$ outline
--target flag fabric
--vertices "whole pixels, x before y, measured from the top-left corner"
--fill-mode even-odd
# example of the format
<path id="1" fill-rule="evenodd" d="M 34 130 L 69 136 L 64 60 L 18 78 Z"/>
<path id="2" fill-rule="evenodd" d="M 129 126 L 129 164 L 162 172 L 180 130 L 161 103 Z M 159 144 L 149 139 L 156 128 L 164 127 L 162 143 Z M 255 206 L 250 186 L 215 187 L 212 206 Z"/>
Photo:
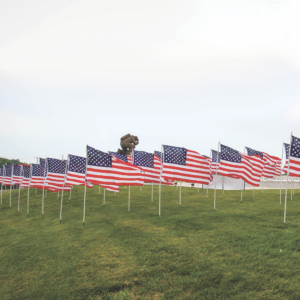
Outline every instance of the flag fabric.
<path id="1" fill-rule="evenodd" d="M 46 159 L 42 158 L 39 158 L 39 164 L 43 166 L 45 166 L 46 162 Z"/>
<path id="2" fill-rule="evenodd" d="M 31 170 L 30 174 L 31 178 L 30 183 L 30 187 L 41 189 L 43 189 L 45 176 L 45 167 L 39 164 L 31 164 Z"/>
<path id="3" fill-rule="evenodd" d="M 8 186 L 12 185 L 12 179 L 13 165 L 11 164 L 5 164 L 4 169 L 4 176 L 3 185 L 8 185 Z"/>
<path id="4" fill-rule="evenodd" d="M 259 186 L 262 172 L 264 167 L 264 162 L 262 158 L 258 155 L 249 156 L 231 148 L 227 146 L 221 145 L 221 157 L 218 172 L 220 175 L 239 179 L 243 179 L 246 182 L 254 186 Z"/>
<path id="5" fill-rule="evenodd" d="M 147 183 L 160 183 L 160 177 L 161 163 L 159 158 L 155 155 L 154 154 L 142 151 L 133 150 L 133 165 L 140 167 L 144 172 L 145 177 L 144 181 Z"/>
<path id="6" fill-rule="evenodd" d="M 0 183 L 2 184 L 3 183 L 4 175 L 4 166 L 2 167 L 0 167 Z"/>
<path id="7" fill-rule="evenodd" d="M 290 155 L 289 160 L 290 160 L 289 167 L 289 176 L 298 177 L 300 177 L 300 139 L 294 136 L 292 136 L 292 139 L 290 147 L 291 147 L 290 151 Z"/>
<path id="8" fill-rule="evenodd" d="M 176 185 L 175 184 L 174 180 L 168 179 L 166 179 L 162 177 L 160 178 L 161 180 L 160 184 L 165 185 L 172 186 Z M 162 168 L 161 157 L 161 152 L 155 151 L 154 152 L 154 156 L 156 156 L 156 158 L 159 162 L 160 166 L 160 172 Z M 159 156 L 157 155 L 158 153 L 159 155 Z"/>
<path id="9" fill-rule="evenodd" d="M 132 165 L 132 157 L 129 155 L 124 154 L 110 151 L 108 153 L 114 157 L 115 157 L 127 163 L 131 163 Z"/>
<path id="10" fill-rule="evenodd" d="M 157 157 L 158 155 L 158 157 L 161 161 L 162 158 L 162 155 L 160 151 L 154 151 L 154 153 Z"/>
<path id="11" fill-rule="evenodd" d="M 279 176 L 281 173 L 281 168 L 280 170 L 281 163 L 281 159 L 277 157 L 273 156 L 270 155 L 264 152 L 259 152 L 261 151 L 254 150 L 246 146 L 247 154 L 251 156 L 255 155 L 259 155 L 264 161 L 265 164 L 264 167 L 262 174 L 262 176 L 268 178 L 272 178 L 275 176 Z"/>
<path id="12" fill-rule="evenodd" d="M 282 170 L 285 173 L 287 173 L 288 167 L 289 154 L 290 148 L 290 144 L 284 143 L 284 148 L 285 152 L 284 150 L 286 156 L 286 160 Z"/>
<path id="13" fill-rule="evenodd" d="M 51 158 L 47 158 L 46 161 L 47 170 L 47 174 L 45 180 L 45 188 L 52 191 L 58 191 L 60 190 L 69 191 L 71 190 L 71 186 L 64 184 L 65 182 L 66 173 L 67 169 L 67 161 L 65 160 L 55 159 Z"/>
<path id="14" fill-rule="evenodd" d="M 69 155 L 68 159 L 68 163 L 66 179 L 65 184 L 72 186 L 75 185 L 85 185 L 86 162 L 86 158 L 84 157 L 77 156 L 73 155 Z M 92 188 L 93 186 L 91 183 L 87 182 L 87 187 Z"/>
<path id="15" fill-rule="evenodd" d="M 20 186 L 24 188 L 28 188 L 30 185 L 30 166 L 22 166 L 22 181 Z"/>
<path id="16" fill-rule="evenodd" d="M 14 164 L 13 167 L 13 171 L 12 180 L 13 184 L 19 185 L 21 183 L 22 179 L 22 173 L 21 175 L 22 170 L 22 166 L 17 164 Z"/>
<path id="17" fill-rule="evenodd" d="M 211 150 L 212 152 L 212 163 L 211 168 L 212 174 L 216 174 L 217 172 L 218 166 L 219 168 L 220 159 L 221 155 L 220 157 L 220 152 L 219 152 L 215 150 Z"/>
<path id="18" fill-rule="evenodd" d="M 177 180 L 192 183 L 209 184 L 211 180 L 210 163 L 201 155 L 198 152 L 183 148 L 163 145 L 163 164 L 162 177 L 166 179 Z"/>
<path id="19" fill-rule="evenodd" d="M 141 169 L 129 163 L 127 163 L 109 154 L 96 149 L 89 146 L 87 146 L 87 168 L 86 179 L 92 183 L 103 186 L 104 188 L 108 188 L 114 186 L 117 190 L 119 186 L 132 185 L 139 186 L 143 185 L 144 181 L 144 175 Z"/>
<path id="20" fill-rule="evenodd" d="M 211 182 L 212 181 L 213 181 L 212 164 L 212 158 L 208 157 L 210 156 L 202 155 L 209 163 L 210 165 Z"/>

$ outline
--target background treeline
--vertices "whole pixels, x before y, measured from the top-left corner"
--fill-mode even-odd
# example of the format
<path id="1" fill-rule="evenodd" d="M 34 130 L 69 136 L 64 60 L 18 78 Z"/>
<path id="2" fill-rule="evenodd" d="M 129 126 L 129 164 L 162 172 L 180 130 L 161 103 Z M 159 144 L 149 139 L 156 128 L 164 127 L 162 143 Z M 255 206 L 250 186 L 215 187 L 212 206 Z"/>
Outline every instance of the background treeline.
<path id="1" fill-rule="evenodd" d="M 13 164 L 17 164 L 21 163 L 24 164 L 18 159 L 13 159 L 9 160 L 11 159 L 0 158 L 0 167 L 1 167 L 6 163 Z"/>

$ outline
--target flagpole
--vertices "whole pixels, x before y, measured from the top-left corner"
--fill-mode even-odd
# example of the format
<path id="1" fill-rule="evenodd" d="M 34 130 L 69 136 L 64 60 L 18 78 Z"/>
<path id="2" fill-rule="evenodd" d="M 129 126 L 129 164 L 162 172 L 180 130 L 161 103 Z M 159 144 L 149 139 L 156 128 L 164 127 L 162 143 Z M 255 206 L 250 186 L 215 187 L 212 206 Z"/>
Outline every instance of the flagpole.
<path id="1" fill-rule="evenodd" d="M 161 179 L 162 175 L 163 163 L 163 145 L 161 145 L 161 163 L 160 176 L 159 191 L 159 216 L 161 216 Z"/>
<path id="2" fill-rule="evenodd" d="M 104 187 L 103 196 L 103 206 L 105 206 L 105 189 Z"/>
<path id="3" fill-rule="evenodd" d="M 19 187 L 18 200 L 18 212 L 20 212 L 19 208 L 20 204 L 20 187 L 21 183 L 19 181 Z M 23 166 L 21 166 L 20 176 L 22 174 L 22 170 Z"/>
<path id="4" fill-rule="evenodd" d="M 42 199 L 42 218 L 44 218 L 44 189 L 45 181 L 46 169 L 47 161 L 47 157 L 45 158 L 44 173 L 44 179 L 43 184 Z"/>
<path id="5" fill-rule="evenodd" d="M 219 166 L 219 164 L 216 168 L 216 178 L 215 182 L 214 197 L 214 210 L 216 210 L 216 188 L 217 174 Z M 220 141 L 218 143 L 217 161 L 218 162 L 219 160 L 219 155 Z M 207 189 L 208 191 L 208 188 Z"/>
<path id="6" fill-rule="evenodd" d="M 87 146 L 89 145 L 86 145 L 86 165 L 85 178 L 84 193 L 84 200 L 83 215 L 83 226 L 84 228 L 85 218 L 85 214 L 86 198 L 86 183 L 87 167 L 87 162 L 88 164 L 87 157 Z"/>
<path id="7" fill-rule="evenodd" d="M 280 181 L 280 206 L 281 204 L 281 177 L 282 171 L 284 167 L 283 161 L 283 157 L 284 143 L 282 145 L 282 153 L 281 166 L 280 179 L 279 177 Z"/>
<path id="8" fill-rule="evenodd" d="M 289 174 L 290 162 L 291 144 L 292 146 L 292 134 L 291 132 L 290 144 L 289 151 L 288 166 L 287 174 L 286 185 L 285 200 L 284 218 L 284 224 L 286 224 L 286 217 L 287 201 L 287 194 L 288 178 Z"/>
<path id="9" fill-rule="evenodd" d="M 31 182 L 32 172 L 32 165 L 30 165 L 30 169 L 29 173 L 30 175 L 30 179 L 28 184 L 28 188 L 27 201 L 27 216 L 29 216 L 29 190 Z"/>
<path id="10" fill-rule="evenodd" d="M 129 184 L 128 195 L 128 211 L 130 211 L 130 186 Z"/>
<path id="11" fill-rule="evenodd" d="M 11 208 L 11 195 L 12 185 L 12 181 L 11 179 L 10 190 L 10 210 Z"/>
<path id="12" fill-rule="evenodd" d="M 151 202 L 153 202 L 153 182 L 152 185 L 152 189 Z"/>
<path id="13" fill-rule="evenodd" d="M 293 190 L 293 185 L 294 177 L 292 177 L 291 182 L 291 200 L 292 202 Z"/>
<path id="14" fill-rule="evenodd" d="M 181 186 L 182 182 L 180 180 L 180 187 L 179 200 L 179 204 L 181 207 Z"/>
<path id="15" fill-rule="evenodd" d="M 240 200 L 242 203 L 243 191 L 243 187 L 241 190 L 241 200 Z M 247 154 L 245 152 L 247 151 L 245 150 L 246 148 L 244 145 L 244 154 Z M 245 182 L 244 180 L 244 184 L 245 186 Z"/>
<path id="16" fill-rule="evenodd" d="M 67 160 L 65 170 L 65 176 L 63 186 L 61 198 L 60 211 L 60 223 L 61 225 L 62 213 L 62 209 L 63 199 L 63 195 L 65 184 L 67 171 L 68 165 L 68 163 L 67 163 L 69 159 L 69 155 L 68 153 Z"/>

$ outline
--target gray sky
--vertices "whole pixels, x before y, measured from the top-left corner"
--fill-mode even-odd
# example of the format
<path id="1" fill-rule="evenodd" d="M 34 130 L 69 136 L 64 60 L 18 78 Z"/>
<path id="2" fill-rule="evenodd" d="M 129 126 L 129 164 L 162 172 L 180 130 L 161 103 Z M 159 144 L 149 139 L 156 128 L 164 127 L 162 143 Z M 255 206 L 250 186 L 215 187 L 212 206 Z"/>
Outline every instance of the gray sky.
<path id="1" fill-rule="evenodd" d="M 246 146 L 281 157 L 282 142 L 289 142 L 290 133 L 300 136 L 299 120 L 300 116 L 300 2 L 292 0 L 251 0 L 155 1 L 87 0 L 83 1 L 61 0 L 0 0 L 0 117 L 1 121 L 0 134 L 1 141 L 0 156 L 16 158 L 31 162 L 33 157 L 60 157 L 67 154 L 84 155 L 86 143 L 103 151 L 118 149 L 120 137 L 127 133 L 140 136 L 140 144 L 136 149 L 147 151 L 159 150 L 162 144 L 182 146 L 210 156 L 210 149 L 217 149 L 218 141 L 240 151 Z"/>

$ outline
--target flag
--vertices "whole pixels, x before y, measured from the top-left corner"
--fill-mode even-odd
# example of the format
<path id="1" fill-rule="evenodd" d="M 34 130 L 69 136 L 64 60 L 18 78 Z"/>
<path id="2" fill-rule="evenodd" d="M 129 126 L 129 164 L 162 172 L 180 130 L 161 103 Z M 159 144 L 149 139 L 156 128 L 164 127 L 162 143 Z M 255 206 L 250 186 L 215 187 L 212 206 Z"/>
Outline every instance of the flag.
<path id="1" fill-rule="evenodd" d="M 277 157 L 273 156 L 270 155 L 264 152 L 259 152 L 261 151 L 254 150 L 246 146 L 247 154 L 251 156 L 255 155 L 259 155 L 263 160 L 265 164 L 264 167 L 262 174 L 262 176 L 268 178 L 272 178 L 275 176 L 279 176 L 281 173 L 281 167 L 280 169 L 281 163 L 281 159 Z"/>
<path id="2" fill-rule="evenodd" d="M 294 136 L 292 136 L 292 141 L 290 147 L 291 147 L 290 151 L 290 155 L 289 160 L 290 160 L 289 165 L 289 176 L 298 177 L 300 177 L 300 139 Z"/>
<path id="3" fill-rule="evenodd" d="M 44 184 L 45 172 L 45 167 L 39 164 L 31 164 L 31 170 L 30 174 L 31 176 L 30 187 L 36 188 L 43 189 Z"/>
<path id="4" fill-rule="evenodd" d="M 210 165 L 210 173 L 211 175 L 210 178 L 212 182 L 213 180 L 212 165 L 212 158 L 208 157 L 210 156 L 202 155 L 209 163 Z"/>
<path id="5" fill-rule="evenodd" d="M 3 185 L 8 185 L 9 187 L 12 183 L 12 177 L 13 165 L 11 164 L 5 164 L 4 167 L 4 176 Z"/>
<path id="6" fill-rule="evenodd" d="M 3 183 L 4 175 L 4 166 L 2 167 L 0 167 L 0 183 L 2 184 Z"/>
<path id="7" fill-rule="evenodd" d="M 47 158 L 46 160 L 47 170 L 47 175 L 45 179 L 45 188 L 52 191 L 57 191 L 61 190 L 70 191 L 71 187 L 67 185 L 64 184 L 66 175 L 67 167 L 67 161 L 65 160 L 55 159 L 51 158 Z"/>
<path id="8" fill-rule="evenodd" d="M 45 166 L 46 162 L 46 159 L 42 158 L 39 158 L 39 164 L 43 166 Z"/>
<path id="9" fill-rule="evenodd" d="M 127 163 L 132 163 L 132 157 L 129 155 L 124 154 L 110 151 L 107 152 L 114 157 L 115 157 Z"/>
<path id="10" fill-rule="evenodd" d="M 221 145 L 221 158 L 218 171 L 218 174 L 229 177 L 240 179 L 242 179 L 246 182 L 254 186 L 259 186 L 262 172 L 264 167 L 264 162 L 260 156 L 258 155 L 249 156 L 231 148 L 223 145 Z"/>
<path id="11" fill-rule="evenodd" d="M 114 186 L 116 187 L 124 185 L 134 185 L 139 186 L 143 185 L 144 181 L 144 176 L 142 170 L 138 167 L 134 166 L 119 159 L 109 154 L 96 149 L 89 146 L 87 146 L 87 168 L 86 179 L 92 183 L 103 186 L 103 187 L 107 188 L 107 186 Z"/>
<path id="12" fill-rule="evenodd" d="M 160 159 L 155 155 L 147 152 L 133 150 L 133 165 L 135 165 L 141 168 L 144 172 L 145 178 L 145 182 L 150 183 L 160 183 L 160 179 L 161 165 Z"/>
<path id="13" fill-rule="evenodd" d="M 13 167 L 13 171 L 12 180 L 13 184 L 19 185 L 21 183 L 22 179 L 21 175 L 22 167 L 19 165 L 18 164 L 14 164 Z"/>
<path id="14" fill-rule="evenodd" d="M 216 174 L 219 166 L 220 160 L 220 156 L 221 158 L 220 152 L 219 152 L 215 150 L 211 150 L 212 152 L 212 163 L 211 168 L 212 174 Z"/>
<path id="15" fill-rule="evenodd" d="M 210 163 L 202 156 L 198 152 L 183 148 L 163 145 L 164 152 L 163 153 L 163 164 L 162 177 L 166 179 L 177 180 L 192 183 L 208 184 L 211 180 Z"/>
<path id="16" fill-rule="evenodd" d="M 286 157 L 285 165 L 283 167 L 282 171 L 285 173 L 287 173 L 288 167 L 288 161 L 289 157 L 290 145 L 286 143 L 282 143 L 284 144 L 284 146 Z"/>
<path id="17" fill-rule="evenodd" d="M 86 162 L 86 158 L 84 157 L 77 156 L 73 155 L 69 155 L 68 158 L 68 163 L 66 179 L 65 184 L 72 186 L 75 185 L 85 185 Z M 87 186 L 91 188 L 94 186 L 91 183 L 87 182 Z"/>
<path id="18" fill-rule="evenodd" d="M 22 166 L 22 181 L 20 186 L 24 188 L 28 188 L 30 185 L 30 166 Z"/>

